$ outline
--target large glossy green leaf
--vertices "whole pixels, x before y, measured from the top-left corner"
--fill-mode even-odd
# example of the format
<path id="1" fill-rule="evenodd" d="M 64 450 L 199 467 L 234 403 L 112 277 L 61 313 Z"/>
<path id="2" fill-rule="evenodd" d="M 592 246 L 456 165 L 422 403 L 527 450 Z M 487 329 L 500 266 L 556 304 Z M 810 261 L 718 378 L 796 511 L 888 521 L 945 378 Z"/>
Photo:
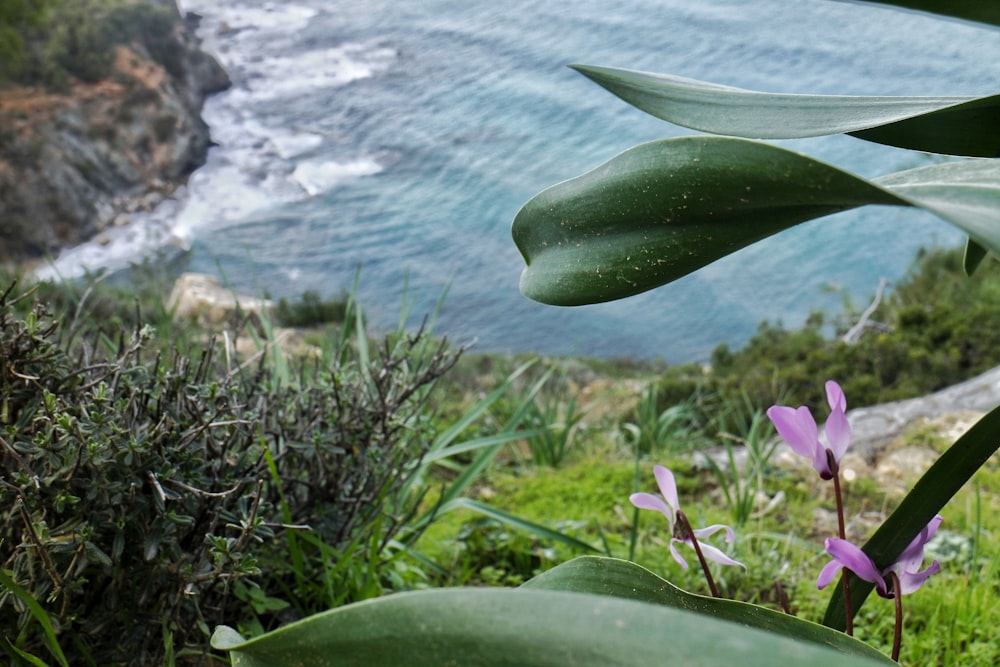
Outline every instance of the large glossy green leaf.
<path id="1" fill-rule="evenodd" d="M 961 437 L 930 467 L 889 517 L 862 548 L 881 569 L 892 564 L 913 539 L 971 478 L 1000 447 L 1000 406 L 986 415 Z M 846 622 L 843 596 L 835 588 L 824 618 L 824 624 L 842 630 Z M 855 613 L 873 589 L 873 585 L 851 575 L 852 607 Z"/>
<path id="2" fill-rule="evenodd" d="M 551 590 L 606 595 L 664 605 L 764 630 L 779 635 L 826 646 L 848 654 L 862 656 L 891 665 L 895 664 L 891 659 L 868 645 L 830 628 L 769 609 L 737 601 L 700 596 L 681 590 L 648 570 L 632 562 L 607 557 L 583 556 L 564 563 L 526 582 L 521 588 Z"/>
<path id="3" fill-rule="evenodd" d="M 577 305 L 620 299 L 668 283 L 743 247 L 805 221 L 868 204 L 924 207 L 965 231 L 980 247 L 1000 256 L 1000 161 L 972 159 L 901 172 L 871 182 L 806 156 L 767 144 L 737 138 L 698 136 L 655 141 L 632 148 L 590 172 L 548 188 L 527 202 L 514 218 L 512 235 L 527 264 L 521 276 L 521 291 L 530 298 L 555 305 Z"/>
<path id="4" fill-rule="evenodd" d="M 1000 157 L 1000 95 L 981 97 L 908 97 L 781 94 L 746 90 L 676 76 L 597 66 L 575 65 L 575 69 L 630 104 L 652 115 L 681 126 L 709 133 L 757 139 L 783 139 L 847 133 L 869 141 L 912 149 L 946 154 L 985 157 Z"/>
<path id="5" fill-rule="evenodd" d="M 883 4 L 931 13 L 953 18 L 1000 26 L 1000 4 L 993 0 L 866 0 L 876 4 Z"/>
<path id="6" fill-rule="evenodd" d="M 354 604 L 323 613 L 245 642 L 230 628 L 218 628 L 212 638 L 213 647 L 230 651 L 233 665 L 244 667 L 311 667 L 325 665 L 340 667 L 411 667 L 457 665 L 465 667 L 608 667 L 648 667 L 655 665 L 771 667 L 776 663 L 814 667 L 859 667 L 883 665 L 884 661 L 842 653 L 822 646 L 666 606 L 606 596 L 544 590 L 465 588 L 402 593 Z"/>

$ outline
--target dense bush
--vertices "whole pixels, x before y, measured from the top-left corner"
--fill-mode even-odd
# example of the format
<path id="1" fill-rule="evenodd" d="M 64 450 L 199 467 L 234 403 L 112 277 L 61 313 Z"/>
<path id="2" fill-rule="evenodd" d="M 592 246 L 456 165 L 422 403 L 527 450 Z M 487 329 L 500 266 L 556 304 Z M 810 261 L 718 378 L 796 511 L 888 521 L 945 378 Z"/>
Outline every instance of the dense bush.
<path id="1" fill-rule="evenodd" d="M 101 81 L 111 75 L 116 49 L 119 45 L 133 43 L 141 45 L 153 59 L 174 75 L 184 74 L 179 56 L 183 49 L 173 34 L 180 20 L 175 11 L 164 5 L 155 5 L 145 0 L 63 0 L 45 11 L 36 11 L 17 21 L 18 42 L 10 47 L 11 54 L 0 71 L 0 77 L 31 85 L 40 84 L 55 88 L 65 87 L 72 78 L 87 82 Z"/>
<path id="2" fill-rule="evenodd" d="M 429 390 L 459 356 L 421 331 L 387 337 L 372 353 L 346 335 L 332 343 L 329 355 L 288 365 L 274 349 L 254 363 L 239 365 L 211 343 L 190 347 L 173 331 L 162 346 L 140 313 L 111 307 L 111 297 L 63 298 L 62 319 L 54 319 L 43 304 L 9 290 L 0 299 L 0 531 L 0 567 L 12 578 L 15 587 L 0 587 L 0 627 L 19 630 L 3 638 L 36 655 L 44 655 L 42 627 L 16 592 L 40 602 L 53 622 L 71 664 L 162 664 L 170 645 L 191 662 L 201 661 L 208 633 L 215 624 L 241 618 L 252 627 L 270 627 L 280 612 L 284 621 L 334 604 L 324 591 L 344 602 L 379 591 L 379 581 L 364 580 L 391 540 L 402 532 L 422 497 L 407 485 L 431 439 L 423 410 Z M 86 316 L 91 304 L 108 319 L 95 321 Z"/>
<path id="3" fill-rule="evenodd" d="M 813 314 L 801 329 L 787 329 L 779 324 L 763 323 L 747 345 L 737 351 L 724 344 L 714 350 L 709 371 L 696 364 L 670 367 L 661 376 L 660 407 L 690 402 L 699 407 L 705 420 L 712 419 L 719 405 L 739 403 L 745 399 L 760 408 L 789 401 L 818 408 L 824 404 L 823 379 L 837 379 L 855 407 L 924 395 L 962 381 L 1000 364 L 1000 273 L 995 262 L 985 264 L 970 278 L 963 273 L 961 249 L 937 249 L 921 252 L 908 276 L 892 289 L 871 317 L 879 326 L 869 328 L 854 345 L 840 339 L 859 314 L 850 308 L 829 325 L 821 314 Z"/>
<path id="4" fill-rule="evenodd" d="M 291 327 L 307 327 L 322 324 L 343 322 L 346 316 L 349 299 L 347 294 L 342 294 L 339 298 L 323 299 L 318 292 L 307 289 L 298 300 L 280 299 L 275 307 L 274 316 L 279 325 Z"/>
<path id="5" fill-rule="evenodd" d="M 53 0 L 7 0 L 0 4 L 0 78 L 8 77 L 18 72 L 23 65 L 24 53 L 24 33 L 45 24 L 51 4 L 54 4 Z"/>

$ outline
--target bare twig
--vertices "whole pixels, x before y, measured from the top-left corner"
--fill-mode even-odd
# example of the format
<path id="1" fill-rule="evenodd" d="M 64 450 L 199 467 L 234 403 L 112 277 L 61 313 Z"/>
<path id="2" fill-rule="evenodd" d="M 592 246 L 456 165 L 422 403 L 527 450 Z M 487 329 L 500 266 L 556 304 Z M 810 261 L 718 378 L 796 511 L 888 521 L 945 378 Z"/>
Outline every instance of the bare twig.
<path id="1" fill-rule="evenodd" d="M 885 288 L 888 286 L 888 282 L 885 278 L 881 278 L 879 283 L 875 295 L 871 304 L 863 311 L 858 320 L 843 336 L 841 340 L 848 345 L 853 345 L 857 343 L 865 329 L 872 327 L 882 328 L 887 325 L 870 321 L 871 317 L 877 309 L 882 299 Z"/>

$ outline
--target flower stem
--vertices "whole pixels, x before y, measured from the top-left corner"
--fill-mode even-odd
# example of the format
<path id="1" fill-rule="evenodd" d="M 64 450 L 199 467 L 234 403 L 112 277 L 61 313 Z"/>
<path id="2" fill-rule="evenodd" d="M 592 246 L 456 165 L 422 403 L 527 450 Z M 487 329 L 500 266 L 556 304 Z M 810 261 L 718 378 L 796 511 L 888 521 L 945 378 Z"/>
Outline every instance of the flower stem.
<path id="1" fill-rule="evenodd" d="M 774 580 L 774 585 L 777 601 L 783 612 L 788 615 L 794 615 L 791 610 L 788 596 L 779 578 Z"/>
<path id="2" fill-rule="evenodd" d="M 716 598 L 720 597 L 719 593 L 709 568 L 707 561 L 704 556 L 697 538 L 687 517 L 681 510 L 676 511 L 676 519 L 681 529 L 684 533 L 684 537 L 690 539 L 701 565 L 707 581 L 712 596 Z"/>
<path id="3" fill-rule="evenodd" d="M 828 465 L 831 471 L 834 484 L 835 498 L 837 510 L 839 538 L 846 541 L 846 529 L 838 463 L 833 452 L 828 448 L 826 452 Z M 844 594 L 845 612 L 845 633 L 849 636 L 853 636 L 853 612 L 852 608 L 849 581 L 850 572 L 844 571 L 842 578 Z"/>
<path id="4" fill-rule="evenodd" d="M 902 596 L 900 592 L 900 583 L 898 575 L 896 571 L 889 571 L 889 577 L 891 582 L 895 604 L 895 624 L 891 658 L 898 663 L 901 648 L 902 628 Z"/>

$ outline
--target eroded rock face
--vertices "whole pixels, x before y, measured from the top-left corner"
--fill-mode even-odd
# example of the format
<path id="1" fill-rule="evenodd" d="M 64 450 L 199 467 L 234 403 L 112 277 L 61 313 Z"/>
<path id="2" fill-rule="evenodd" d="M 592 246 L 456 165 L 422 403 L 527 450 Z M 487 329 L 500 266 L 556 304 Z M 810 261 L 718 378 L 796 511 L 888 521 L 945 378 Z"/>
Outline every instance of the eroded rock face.
<path id="1" fill-rule="evenodd" d="M 134 211 L 153 206 L 170 193 L 205 160 L 210 143 L 209 129 L 199 115 L 206 95 L 228 88 L 229 79 L 215 60 L 200 50 L 190 26 L 179 19 L 173 34 L 180 48 L 180 70 L 171 75 L 138 42 L 117 48 L 113 77 L 94 84 L 75 83 L 68 94 L 54 94 L 35 89 L 3 88 L 0 97 L 0 261 L 39 258 L 97 235 L 101 230 Z"/>

